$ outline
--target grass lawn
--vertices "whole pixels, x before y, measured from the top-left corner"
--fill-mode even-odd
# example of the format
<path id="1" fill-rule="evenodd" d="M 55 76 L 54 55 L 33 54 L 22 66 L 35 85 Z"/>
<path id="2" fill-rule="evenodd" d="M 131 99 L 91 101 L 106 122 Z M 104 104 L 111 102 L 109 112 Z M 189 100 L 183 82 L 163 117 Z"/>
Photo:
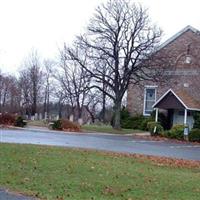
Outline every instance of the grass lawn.
<path id="1" fill-rule="evenodd" d="M 27 125 L 32 126 L 44 127 L 48 127 L 48 123 L 44 120 L 28 120 L 27 123 Z"/>
<path id="2" fill-rule="evenodd" d="M 105 125 L 83 125 L 82 128 L 83 131 L 88 132 L 86 131 L 95 132 L 109 133 L 118 134 L 125 134 L 140 133 L 145 132 L 140 130 L 126 129 L 116 130 L 111 127 L 113 126 Z M 48 127 L 48 123 L 47 123 L 43 120 L 32 120 L 34 121 L 29 120 L 28 123 L 29 126 L 47 127 Z"/>
<path id="3" fill-rule="evenodd" d="M 27 145 L 0 144 L 0 187 L 8 188 L 13 191 L 17 191 L 32 195 L 42 199 L 57 200 L 69 199 L 78 200 L 113 200 L 154 200 L 158 199 L 175 200 L 200 200 L 200 168 L 194 168 L 190 169 L 156 165 L 152 161 L 145 159 L 129 157 L 122 155 L 100 152 L 85 150 L 70 149 L 54 147 L 50 147 Z"/>
<path id="4" fill-rule="evenodd" d="M 128 134 L 137 133 L 144 132 L 140 130 L 126 129 L 116 130 L 111 127 L 113 126 L 105 125 L 85 125 L 81 127 L 83 128 L 82 129 L 85 131 L 89 131 L 98 132 L 107 133 L 122 134 Z"/>

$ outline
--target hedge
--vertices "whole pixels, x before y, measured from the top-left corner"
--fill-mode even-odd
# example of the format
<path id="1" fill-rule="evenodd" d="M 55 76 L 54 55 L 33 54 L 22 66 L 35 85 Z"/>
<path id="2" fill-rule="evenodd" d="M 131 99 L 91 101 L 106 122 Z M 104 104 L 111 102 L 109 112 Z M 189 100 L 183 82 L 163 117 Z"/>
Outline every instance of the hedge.
<path id="1" fill-rule="evenodd" d="M 200 142 L 200 129 L 199 129 L 195 128 L 197 129 L 192 129 L 189 134 L 189 141 L 196 142 Z"/>

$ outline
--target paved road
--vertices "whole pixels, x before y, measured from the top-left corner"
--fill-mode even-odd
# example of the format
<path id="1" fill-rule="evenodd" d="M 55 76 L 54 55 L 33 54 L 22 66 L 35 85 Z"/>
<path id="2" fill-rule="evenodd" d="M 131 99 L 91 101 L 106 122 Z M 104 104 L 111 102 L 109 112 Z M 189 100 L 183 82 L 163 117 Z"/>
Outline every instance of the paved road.
<path id="1" fill-rule="evenodd" d="M 82 133 L 72 134 L 55 133 L 47 131 L 43 131 L 19 130 L 0 130 L 0 141 L 6 143 L 36 144 L 39 145 L 51 145 L 67 147 L 72 147 L 89 148 L 94 149 L 111 151 L 118 152 L 135 153 L 148 155 L 163 156 L 176 158 L 180 158 L 192 160 L 200 160 L 200 145 L 190 144 L 181 144 L 173 142 L 163 141 L 155 141 L 143 140 L 136 138 L 132 136 L 122 136 L 99 134 L 86 134 Z"/>
<path id="2" fill-rule="evenodd" d="M 21 195 L 17 195 L 9 193 L 2 189 L 0 189 L 0 200 L 33 200 L 33 198 L 26 197 Z"/>

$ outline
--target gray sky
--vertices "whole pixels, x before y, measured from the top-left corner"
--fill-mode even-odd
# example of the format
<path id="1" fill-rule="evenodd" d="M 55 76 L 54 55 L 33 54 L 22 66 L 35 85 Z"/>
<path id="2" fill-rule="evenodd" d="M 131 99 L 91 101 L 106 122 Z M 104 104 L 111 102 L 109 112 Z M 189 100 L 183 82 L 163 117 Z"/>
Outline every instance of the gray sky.
<path id="1" fill-rule="evenodd" d="M 24 58 L 30 52 L 31 48 L 35 48 L 43 58 L 54 58 L 57 54 L 59 46 L 64 42 L 70 43 L 76 35 L 83 31 L 88 21 L 94 12 L 95 7 L 106 0 L 16 0 L 0 0 L 0 69 L 4 72 L 8 72 L 15 73 L 18 69 Z M 164 40 L 171 36 L 186 26 L 190 25 L 200 30 L 200 14 L 199 10 L 200 4 L 198 0 L 183 1 L 179 0 L 170 0 L 166 1 L 162 0 L 137 0 L 134 2 L 140 2 L 145 7 L 149 8 L 149 13 L 152 21 L 158 24 L 164 31 Z"/>

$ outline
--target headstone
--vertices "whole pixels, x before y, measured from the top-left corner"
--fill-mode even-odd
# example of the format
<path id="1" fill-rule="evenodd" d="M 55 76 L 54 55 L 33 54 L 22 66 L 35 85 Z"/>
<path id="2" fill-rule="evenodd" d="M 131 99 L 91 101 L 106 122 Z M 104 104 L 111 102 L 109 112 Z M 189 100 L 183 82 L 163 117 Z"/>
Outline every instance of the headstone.
<path id="1" fill-rule="evenodd" d="M 78 120 L 79 125 L 82 125 L 83 124 L 83 120 L 84 119 L 80 118 Z"/>
<path id="2" fill-rule="evenodd" d="M 74 116 L 72 115 L 70 115 L 69 119 L 72 123 L 74 120 Z"/>
<path id="3" fill-rule="evenodd" d="M 42 120 L 42 113 L 39 113 L 39 120 Z"/>
<path id="4" fill-rule="evenodd" d="M 45 114 L 44 119 L 47 120 L 47 112 L 45 112 Z"/>
<path id="5" fill-rule="evenodd" d="M 91 120 L 90 119 L 87 121 L 87 125 L 90 125 L 91 124 Z"/>
<path id="6" fill-rule="evenodd" d="M 35 113 L 35 120 L 38 120 L 38 113 Z"/>

